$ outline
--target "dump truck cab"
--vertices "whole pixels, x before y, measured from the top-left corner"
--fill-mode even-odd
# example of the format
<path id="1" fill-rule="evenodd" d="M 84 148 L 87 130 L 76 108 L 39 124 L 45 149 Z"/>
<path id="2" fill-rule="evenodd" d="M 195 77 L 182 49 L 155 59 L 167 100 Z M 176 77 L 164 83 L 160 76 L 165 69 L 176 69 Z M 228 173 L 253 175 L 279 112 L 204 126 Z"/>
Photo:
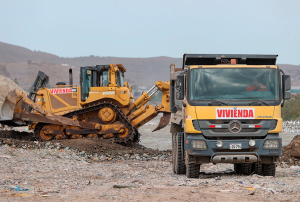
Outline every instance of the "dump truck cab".
<path id="1" fill-rule="evenodd" d="M 236 173 L 245 175 L 253 173 L 268 175 L 275 175 L 275 163 L 279 161 L 282 149 L 282 141 L 278 134 L 282 131 L 281 109 L 285 100 L 291 97 L 289 90 L 291 86 L 290 77 L 283 72 L 276 64 L 277 55 L 232 55 L 184 54 L 183 59 L 183 67 L 179 69 L 171 64 L 171 98 L 170 107 L 174 115 L 171 121 L 171 132 L 173 136 L 173 141 L 174 173 L 186 173 L 188 177 L 198 177 L 201 163 L 234 163 Z"/>

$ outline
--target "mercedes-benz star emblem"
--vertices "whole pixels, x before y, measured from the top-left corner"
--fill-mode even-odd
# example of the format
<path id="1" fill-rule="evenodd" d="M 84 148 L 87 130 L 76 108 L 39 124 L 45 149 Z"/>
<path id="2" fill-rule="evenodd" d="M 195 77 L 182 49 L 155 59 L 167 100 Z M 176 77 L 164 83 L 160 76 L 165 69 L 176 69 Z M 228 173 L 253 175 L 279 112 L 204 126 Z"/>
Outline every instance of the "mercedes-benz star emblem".
<path id="1" fill-rule="evenodd" d="M 241 127 L 241 123 L 239 121 L 235 120 L 234 120 L 230 122 L 229 125 L 229 131 L 232 133 L 239 133 L 240 132 L 242 128 Z"/>

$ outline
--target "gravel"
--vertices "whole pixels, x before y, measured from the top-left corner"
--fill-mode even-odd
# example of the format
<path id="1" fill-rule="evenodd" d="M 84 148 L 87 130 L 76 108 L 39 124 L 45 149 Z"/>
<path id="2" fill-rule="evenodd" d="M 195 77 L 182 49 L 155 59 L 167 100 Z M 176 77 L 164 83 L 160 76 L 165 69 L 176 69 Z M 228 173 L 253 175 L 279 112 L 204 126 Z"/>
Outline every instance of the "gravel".
<path id="1" fill-rule="evenodd" d="M 61 143 L 47 142 L 46 144 L 35 141 L 34 144 L 24 144 L 24 148 L 18 148 L 1 142 L 0 149 L 0 201 L 50 201 L 62 201 L 70 199 L 96 201 L 102 200 L 133 201 L 168 201 L 187 200 L 192 201 L 196 200 L 211 201 L 244 200 L 251 201 L 278 200 L 293 201 L 300 200 L 300 167 L 283 164 L 277 166 L 277 172 L 275 177 L 265 177 L 257 175 L 247 176 L 235 175 L 232 164 L 211 164 L 201 165 L 200 179 L 189 179 L 182 175 L 175 175 L 172 170 L 171 153 L 152 155 L 148 153 L 128 153 L 120 155 L 105 155 L 91 154 L 66 147 L 62 148 Z M 28 191 L 15 191 L 18 189 L 28 189 Z M 14 144 L 14 138 L 10 141 Z"/>

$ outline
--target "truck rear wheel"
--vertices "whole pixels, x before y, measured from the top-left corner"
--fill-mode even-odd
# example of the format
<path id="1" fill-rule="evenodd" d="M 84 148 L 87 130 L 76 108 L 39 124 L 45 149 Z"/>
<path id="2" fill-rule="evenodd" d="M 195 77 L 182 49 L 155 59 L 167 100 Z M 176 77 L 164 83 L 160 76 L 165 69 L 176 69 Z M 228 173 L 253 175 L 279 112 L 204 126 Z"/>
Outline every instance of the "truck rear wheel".
<path id="1" fill-rule="evenodd" d="M 250 175 L 251 173 L 252 164 L 249 164 L 244 163 L 240 164 L 234 164 L 234 171 L 239 175 Z"/>
<path id="2" fill-rule="evenodd" d="M 185 174 L 186 172 L 186 168 L 184 159 L 183 142 L 183 133 L 175 133 L 174 136 L 175 136 L 174 139 L 173 158 L 174 156 L 173 163 L 173 169 L 174 173 L 179 174 Z"/>
<path id="3" fill-rule="evenodd" d="M 265 176 L 272 176 L 274 177 L 276 173 L 276 166 L 273 162 L 273 164 L 263 164 L 262 169 L 262 174 Z"/>
<path id="4" fill-rule="evenodd" d="M 252 164 L 252 172 L 253 174 L 262 175 L 262 164 L 258 162 L 256 162 Z"/>
<path id="5" fill-rule="evenodd" d="M 190 163 L 189 162 L 186 166 L 186 176 L 189 178 L 199 178 L 200 172 L 200 164 Z"/>

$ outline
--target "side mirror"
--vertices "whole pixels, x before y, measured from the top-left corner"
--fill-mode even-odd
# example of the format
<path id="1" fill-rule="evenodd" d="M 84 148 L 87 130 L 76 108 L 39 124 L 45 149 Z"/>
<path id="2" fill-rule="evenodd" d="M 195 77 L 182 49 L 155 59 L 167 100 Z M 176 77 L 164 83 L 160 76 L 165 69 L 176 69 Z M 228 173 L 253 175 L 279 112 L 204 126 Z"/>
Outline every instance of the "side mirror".
<path id="1" fill-rule="evenodd" d="M 177 92 L 176 93 L 176 99 L 179 100 L 183 100 L 184 98 L 184 74 L 182 73 L 178 75 L 177 74 L 176 83 L 177 84 L 175 84 Z"/>
<path id="2" fill-rule="evenodd" d="M 291 92 L 287 91 L 291 89 L 291 79 L 289 75 L 282 75 L 282 79 L 283 95 L 283 99 L 286 100 L 291 98 Z"/>

